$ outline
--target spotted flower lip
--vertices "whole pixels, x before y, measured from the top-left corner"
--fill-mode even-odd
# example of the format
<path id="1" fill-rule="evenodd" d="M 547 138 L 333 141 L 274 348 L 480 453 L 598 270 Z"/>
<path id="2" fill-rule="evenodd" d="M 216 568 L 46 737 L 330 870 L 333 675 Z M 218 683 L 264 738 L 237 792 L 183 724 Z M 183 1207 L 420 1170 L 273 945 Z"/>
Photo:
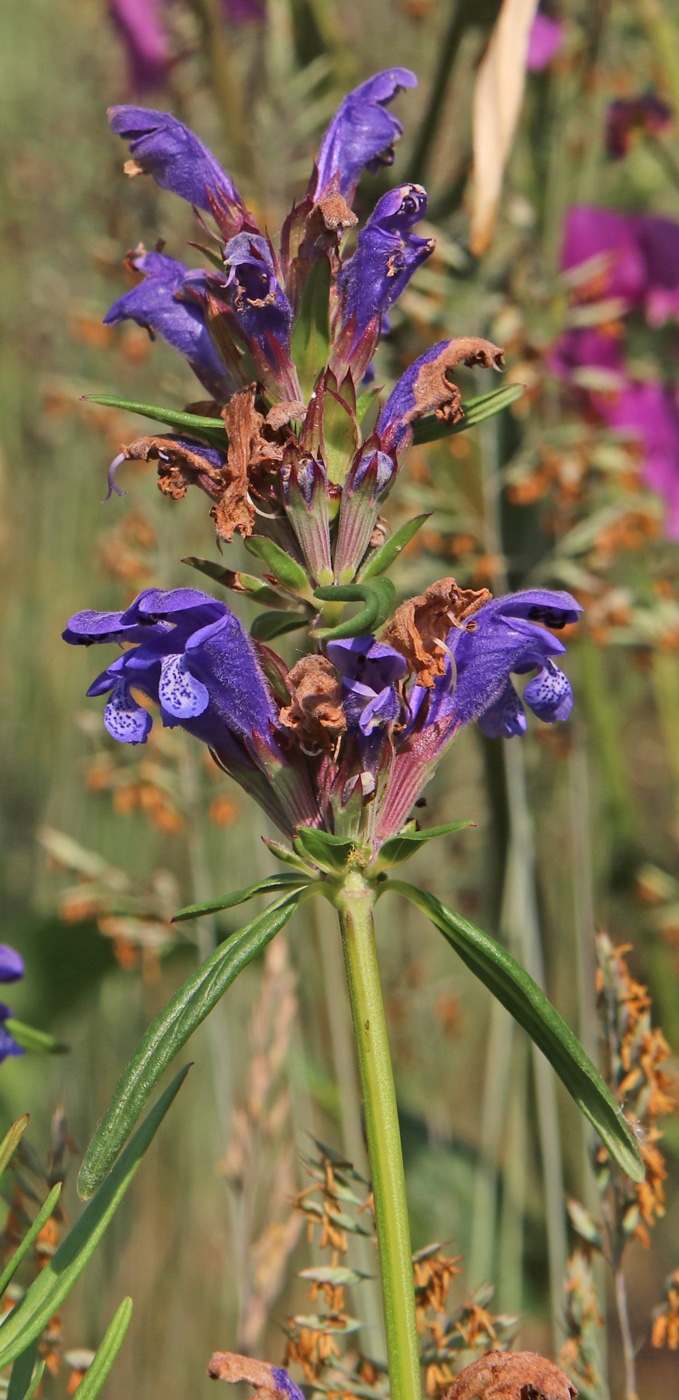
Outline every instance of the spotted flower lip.
<path id="1" fill-rule="evenodd" d="M 329 188 L 336 189 L 350 204 L 364 168 L 373 169 L 392 163 L 394 142 L 402 135 L 402 125 L 386 108 L 402 89 L 417 87 L 417 77 L 410 69 L 394 67 L 374 75 L 347 95 L 340 105 L 325 134 L 317 160 L 316 179 L 313 189 L 313 198 L 318 201 Z"/>
<path id="2" fill-rule="evenodd" d="M 131 105 L 118 105 L 109 109 L 108 117 L 112 132 L 128 142 L 130 154 L 137 169 L 127 173 L 148 173 L 160 187 L 178 195 L 205 212 L 211 212 L 213 205 L 225 199 L 230 203 L 243 207 L 237 190 L 214 156 L 192 131 L 168 112 Z"/>
<path id="3" fill-rule="evenodd" d="M 524 674 L 535 668 L 539 674 L 525 687 L 524 698 L 540 719 L 548 723 L 568 718 L 573 704 L 570 683 L 551 658 L 565 654 L 565 645 L 546 628 L 560 629 L 577 621 L 583 609 L 569 593 L 535 589 L 492 599 L 474 614 L 471 627 L 452 627 L 445 641 L 449 656 L 444 675 L 437 679 L 430 694 L 427 724 L 443 720 L 463 726 L 475 720 L 489 737 L 511 737 L 525 730 L 526 722 L 522 704 L 509 678 L 511 673 Z M 425 687 L 414 687 L 409 700 L 415 722 L 425 701 Z"/>
<path id="4" fill-rule="evenodd" d="M 401 706 L 394 685 L 405 676 L 407 669 L 405 659 L 393 648 L 375 641 L 374 637 L 368 636 L 328 643 L 328 656 L 342 676 L 343 701 L 348 723 L 359 729 L 362 735 L 368 737 L 377 729 L 385 726 L 397 718 Z"/>
<path id="5" fill-rule="evenodd" d="M 129 319 L 159 335 L 186 358 L 197 377 L 211 395 L 220 400 L 227 398 L 232 388 L 231 382 L 212 342 L 201 307 L 192 300 L 185 300 L 181 295 L 192 275 L 182 262 L 156 251 L 148 252 L 142 248 L 130 256 L 131 265 L 143 275 L 144 280 L 122 296 L 113 304 L 104 318 L 104 325 L 113 325 Z"/>
<path id="6" fill-rule="evenodd" d="M 342 322 L 353 327 L 353 347 L 372 322 L 378 335 L 382 319 L 400 296 L 415 271 L 432 253 L 435 245 L 433 240 L 419 237 L 412 232 L 412 228 L 426 213 L 427 193 L 420 185 L 406 184 L 382 196 L 358 237 L 357 248 L 338 276 L 338 285 L 342 298 Z"/>

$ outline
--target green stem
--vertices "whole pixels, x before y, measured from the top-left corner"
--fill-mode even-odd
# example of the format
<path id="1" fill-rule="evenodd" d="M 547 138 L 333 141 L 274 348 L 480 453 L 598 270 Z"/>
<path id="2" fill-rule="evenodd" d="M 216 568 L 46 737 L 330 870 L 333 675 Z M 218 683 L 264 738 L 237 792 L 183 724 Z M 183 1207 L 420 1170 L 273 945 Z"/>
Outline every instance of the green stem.
<path id="1" fill-rule="evenodd" d="M 375 943 L 373 914 L 374 894 L 359 872 L 348 872 L 335 898 L 340 920 L 362 1087 L 375 1208 L 391 1392 L 391 1400 L 421 1400 L 421 1380 L 413 1282 L 412 1259 L 404 1171 L 394 1083 Z"/>

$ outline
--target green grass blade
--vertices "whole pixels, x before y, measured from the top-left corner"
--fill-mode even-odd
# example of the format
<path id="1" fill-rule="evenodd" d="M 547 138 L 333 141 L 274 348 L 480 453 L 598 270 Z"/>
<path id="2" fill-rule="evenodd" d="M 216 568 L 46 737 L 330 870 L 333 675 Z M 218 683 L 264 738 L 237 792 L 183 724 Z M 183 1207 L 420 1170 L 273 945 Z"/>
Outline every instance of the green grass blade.
<path id="1" fill-rule="evenodd" d="M 389 839 L 379 850 L 378 863 L 381 869 L 398 864 L 406 860 L 418 850 L 422 845 L 435 838 L 456 833 L 476 824 L 470 820 L 459 820 L 444 825 L 420 831 L 406 832 Z"/>
<path id="2" fill-rule="evenodd" d="M 225 452 L 228 442 L 223 424 L 217 419 L 174 410 L 108 395 L 85 395 L 85 400 L 99 405 L 121 409 L 161 423 L 170 428 L 180 429 L 182 433 L 203 439 Z"/>
<path id="3" fill-rule="evenodd" d="M 10 1376 L 6 1400 L 24 1400 L 30 1386 L 37 1353 L 37 1338 L 15 1359 Z"/>
<path id="4" fill-rule="evenodd" d="M 132 1315 L 133 1305 L 131 1297 L 125 1297 L 121 1303 L 88 1369 L 78 1387 L 79 1400 L 94 1400 L 101 1389 L 115 1360 L 127 1332 Z"/>
<path id="5" fill-rule="evenodd" d="M 82 1197 L 88 1198 L 100 1187 L 140 1115 L 149 1096 L 167 1066 L 216 1004 L 244 967 L 264 948 L 291 917 L 302 892 L 298 890 L 286 894 L 215 950 L 188 979 L 154 1020 L 139 1044 L 119 1080 L 108 1107 L 91 1140 L 80 1170 L 78 1188 Z"/>
<path id="6" fill-rule="evenodd" d="M 46 1363 L 43 1359 L 38 1366 L 31 1382 L 25 1394 L 24 1400 L 33 1400 L 41 1384 L 46 1365 Z"/>
<path id="7" fill-rule="evenodd" d="M 16 1041 L 27 1053 L 40 1054 L 68 1053 L 69 1047 L 49 1034 L 34 1028 L 11 1017 L 6 1020 L 5 1024 L 10 1033 Z"/>
<path id="8" fill-rule="evenodd" d="M 260 894 L 301 888 L 308 883 L 308 877 L 301 874 L 282 872 L 267 877 L 256 883 L 227 896 L 222 896 L 205 903 L 190 905 L 179 911 L 172 919 L 173 923 L 180 922 L 211 914 L 237 906 Z"/>
<path id="9" fill-rule="evenodd" d="M 98 1244 L 136 1172 L 143 1156 L 188 1072 L 187 1065 L 176 1077 L 154 1106 L 121 1155 L 104 1183 L 59 1248 L 0 1327 L 0 1368 L 4 1368 L 21 1354 L 39 1334 L 69 1293 Z"/>
<path id="10" fill-rule="evenodd" d="M 389 889 L 402 894 L 429 917 L 466 964 L 528 1033 L 553 1067 L 573 1099 L 594 1127 L 612 1157 L 634 1182 L 644 1181 L 645 1170 L 633 1130 L 624 1117 L 617 1102 L 573 1033 L 539 987 L 510 953 L 489 936 L 449 909 L 433 896 L 408 883 L 396 880 L 386 882 L 380 891 Z"/>
<path id="11" fill-rule="evenodd" d="M 414 425 L 413 445 L 421 445 L 465 431 L 500 412 L 521 397 L 525 390 L 523 385 L 511 384 L 499 389 L 470 400 L 462 404 L 464 417 L 454 424 L 438 419 L 435 415 L 427 416 Z"/>
<path id="12" fill-rule="evenodd" d="M 27 1233 L 12 1256 L 0 1278 L 0 1297 L 4 1293 L 14 1274 L 39 1233 L 53 1212 L 61 1193 L 61 1183 L 57 1183 L 49 1194 L 31 1225 Z"/>
<path id="13" fill-rule="evenodd" d="M 14 1122 L 0 1145 L 0 1174 L 4 1171 L 29 1124 L 30 1114 L 24 1114 Z"/>

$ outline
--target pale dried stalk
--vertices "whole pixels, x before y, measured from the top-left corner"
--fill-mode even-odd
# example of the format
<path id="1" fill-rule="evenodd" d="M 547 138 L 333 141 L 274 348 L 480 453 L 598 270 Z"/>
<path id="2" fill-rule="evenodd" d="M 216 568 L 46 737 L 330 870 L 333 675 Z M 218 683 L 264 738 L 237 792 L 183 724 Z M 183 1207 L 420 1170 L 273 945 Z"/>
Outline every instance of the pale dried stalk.
<path id="1" fill-rule="evenodd" d="M 521 109 L 525 83 L 526 61 L 530 31 L 537 10 L 538 0 L 504 0 L 485 55 L 479 69 L 474 91 L 473 120 L 474 184 L 473 190 L 470 246 L 475 256 L 482 256 L 491 240 L 501 193 L 503 179 Z"/>

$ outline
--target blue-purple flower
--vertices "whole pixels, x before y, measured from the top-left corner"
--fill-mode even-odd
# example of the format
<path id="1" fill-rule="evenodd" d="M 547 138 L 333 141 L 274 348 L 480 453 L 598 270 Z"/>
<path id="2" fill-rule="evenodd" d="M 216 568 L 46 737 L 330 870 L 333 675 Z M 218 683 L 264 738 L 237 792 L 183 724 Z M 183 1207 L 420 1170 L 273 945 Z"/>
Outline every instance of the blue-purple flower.
<path id="1" fill-rule="evenodd" d="M 288 397 L 300 397 L 300 391 L 289 352 L 293 318 L 293 310 L 280 284 L 270 242 L 261 235 L 243 232 L 237 235 L 225 246 L 224 259 L 227 274 L 225 294 L 241 334 L 252 354 L 260 377 L 265 380 L 272 374 L 275 381 L 282 380 L 281 386 Z"/>
<path id="2" fill-rule="evenodd" d="M 224 202 L 242 208 L 242 201 L 233 183 L 214 156 L 192 131 L 170 113 L 132 105 L 118 105 L 108 110 L 111 131 L 127 142 L 132 160 L 126 167 L 128 174 L 149 174 L 160 187 L 178 195 L 207 213 Z"/>
<path id="3" fill-rule="evenodd" d="M 332 120 L 324 137 L 318 157 L 313 196 L 317 201 L 330 189 L 338 191 L 350 204 L 364 167 L 373 170 L 393 162 L 393 147 L 403 129 L 400 123 L 387 109 L 387 105 L 404 89 L 417 86 L 417 78 L 411 70 L 395 67 L 376 74 L 347 95 Z"/>
<path id="4" fill-rule="evenodd" d="M 454 422 L 462 417 L 460 392 L 448 378 L 448 371 L 461 364 L 469 367 L 479 365 L 500 370 L 503 364 L 503 351 L 492 343 L 475 337 L 464 337 L 451 340 L 438 342 L 417 359 L 400 378 L 381 412 L 376 431 L 383 448 L 403 450 L 410 444 L 412 425 L 423 415 L 431 413 Z"/>
<path id="5" fill-rule="evenodd" d="M 9 945 L 0 944 L 0 983 L 10 984 L 22 979 L 25 970 L 23 960 L 18 952 Z M 0 1002 L 0 1063 L 9 1056 L 20 1056 L 25 1053 L 22 1047 L 18 1044 L 5 1024 L 12 1016 L 12 1010 L 5 1004 Z"/>
<path id="6" fill-rule="evenodd" d="M 146 252 L 143 248 L 130 255 L 131 266 L 143 274 L 143 281 L 119 298 L 104 318 L 104 324 L 113 325 L 127 319 L 161 336 L 187 359 L 194 373 L 212 396 L 221 401 L 228 397 L 233 387 L 209 334 L 202 309 L 187 290 L 197 281 L 183 263 L 159 252 Z"/>
<path id="7" fill-rule="evenodd" d="M 329 642 L 327 648 L 329 658 L 342 677 L 343 705 L 349 727 L 357 728 L 363 736 L 368 737 L 377 729 L 385 727 L 397 719 L 401 708 L 395 685 L 407 674 L 407 659 L 393 648 L 376 641 L 370 636 Z"/>
<path id="8" fill-rule="evenodd" d="M 356 251 L 338 274 L 337 283 L 341 298 L 341 323 L 350 329 L 350 342 L 346 350 L 346 359 L 369 327 L 379 337 L 382 319 L 401 294 L 414 272 L 431 254 L 435 245 L 433 240 L 420 238 L 412 232 L 414 225 L 424 217 L 427 206 L 427 194 L 420 185 L 406 184 L 382 196 L 359 236 Z"/>

